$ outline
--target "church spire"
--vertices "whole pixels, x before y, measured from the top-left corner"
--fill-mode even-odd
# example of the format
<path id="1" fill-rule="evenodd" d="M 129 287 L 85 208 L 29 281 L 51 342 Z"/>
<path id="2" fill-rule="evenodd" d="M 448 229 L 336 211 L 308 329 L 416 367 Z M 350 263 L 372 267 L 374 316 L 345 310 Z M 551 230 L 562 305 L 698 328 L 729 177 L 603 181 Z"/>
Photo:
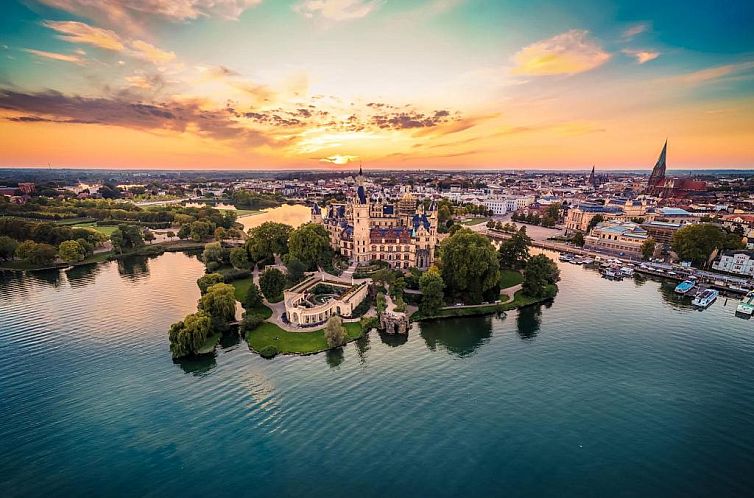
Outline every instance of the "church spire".
<path id="1" fill-rule="evenodd" d="M 649 186 L 651 186 L 663 180 L 664 180 L 666 172 L 666 165 L 667 143 L 667 138 L 656 164 L 653 169 L 649 179 Z"/>
<path id="2" fill-rule="evenodd" d="M 592 187 L 596 188 L 595 165 L 594 167 L 594 164 L 589 177 L 588 182 Z"/>

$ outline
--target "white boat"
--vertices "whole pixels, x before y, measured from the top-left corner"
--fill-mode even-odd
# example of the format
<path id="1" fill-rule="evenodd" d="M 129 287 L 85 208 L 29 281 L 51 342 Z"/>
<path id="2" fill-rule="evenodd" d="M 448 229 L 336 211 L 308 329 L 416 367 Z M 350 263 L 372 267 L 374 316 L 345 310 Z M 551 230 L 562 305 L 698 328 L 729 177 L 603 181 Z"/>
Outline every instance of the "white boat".
<path id="1" fill-rule="evenodd" d="M 754 291 L 749 291 L 738 306 L 735 312 L 747 315 L 752 315 L 754 312 Z"/>
<path id="2" fill-rule="evenodd" d="M 573 255 L 569 253 L 561 253 L 559 257 L 559 260 L 565 262 L 571 262 L 573 259 Z"/>
<path id="3" fill-rule="evenodd" d="M 634 275 L 634 269 L 628 266 L 625 266 L 620 269 L 620 273 L 626 276 L 630 276 L 629 277 Z"/>
<path id="4" fill-rule="evenodd" d="M 619 270 L 612 268 L 607 268 L 603 270 L 602 269 L 602 274 L 603 278 L 618 280 L 622 280 L 623 276 Z"/>
<path id="5" fill-rule="evenodd" d="M 706 289 L 696 295 L 692 302 L 693 305 L 698 307 L 705 308 L 707 307 L 715 301 L 719 294 L 718 290 L 710 289 Z"/>

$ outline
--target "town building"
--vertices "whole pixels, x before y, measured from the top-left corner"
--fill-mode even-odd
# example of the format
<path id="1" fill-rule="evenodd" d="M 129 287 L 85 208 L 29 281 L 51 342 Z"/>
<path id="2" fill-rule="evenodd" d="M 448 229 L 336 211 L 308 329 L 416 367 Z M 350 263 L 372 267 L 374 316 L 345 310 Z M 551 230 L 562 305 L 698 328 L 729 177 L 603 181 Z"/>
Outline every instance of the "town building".
<path id="1" fill-rule="evenodd" d="M 720 259 L 712 263 L 712 267 L 714 270 L 737 274 L 741 275 L 754 276 L 754 251 L 748 250 L 731 250 L 720 253 Z"/>
<path id="2" fill-rule="evenodd" d="M 641 246 L 648 238 L 647 231 L 637 224 L 632 222 L 603 222 L 598 224 L 585 238 L 585 249 L 627 257 L 638 258 L 642 257 Z"/>
<path id="3" fill-rule="evenodd" d="M 598 215 L 602 216 L 604 222 L 605 221 L 625 216 L 624 211 L 621 207 L 615 206 L 606 206 L 601 204 L 587 203 L 582 203 L 568 210 L 565 225 L 567 230 L 573 230 L 586 232 L 593 218 Z"/>
<path id="4" fill-rule="evenodd" d="M 353 262 L 360 264 L 366 264 L 373 260 L 386 261 L 392 268 L 427 268 L 433 264 L 438 237 L 437 227 L 438 221 L 437 204 L 432 200 L 425 212 L 422 202 L 417 206 L 410 193 L 406 193 L 397 204 L 391 203 L 380 195 L 368 196 L 364 183 L 364 179 L 361 169 L 356 180 L 357 186 L 355 195 L 350 196 L 345 203 L 329 204 L 324 214 L 319 205 L 315 204 L 312 208 L 312 221 L 324 225 L 330 236 L 331 245 L 341 254 Z"/>

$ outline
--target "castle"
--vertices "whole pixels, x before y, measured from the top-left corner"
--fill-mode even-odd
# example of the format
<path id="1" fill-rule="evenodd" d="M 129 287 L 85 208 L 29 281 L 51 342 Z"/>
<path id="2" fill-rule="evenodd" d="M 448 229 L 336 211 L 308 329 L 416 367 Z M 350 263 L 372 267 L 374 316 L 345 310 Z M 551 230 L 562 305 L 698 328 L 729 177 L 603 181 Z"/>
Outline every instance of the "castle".
<path id="1" fill-rule="evenodd" d="M 417 207 L 416 199 L 407 191 L 397 203 L 390 203 L 381 195 L 368 196 L 364 186 L 363 172 L 360 167 L 356 180 L 357 186 L 355 195 L 348 199 L 346 203 L 332 204 L 326 207 L 324 215 L 319 205 L 315 204 L 311 209 L 312 222 L 324 224 L 330 236 L 331 245 L 344 256 L 359 264 L 366 264 L 373 260 L 386 261 L 390 267 L 403 269 L 413 267 L 424 269 L 432 265 L 435 260 L 435 250 L 438 240 L 437 232 L 438 216 L 436 203 L 432 201 L 426 210 L 421 202 Z"/>

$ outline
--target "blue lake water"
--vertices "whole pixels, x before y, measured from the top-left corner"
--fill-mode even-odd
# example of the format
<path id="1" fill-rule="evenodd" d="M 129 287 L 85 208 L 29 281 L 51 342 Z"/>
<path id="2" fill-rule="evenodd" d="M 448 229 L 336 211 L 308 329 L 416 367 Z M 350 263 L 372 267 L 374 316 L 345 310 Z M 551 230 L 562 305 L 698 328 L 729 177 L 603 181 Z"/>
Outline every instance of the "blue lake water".
<path id="1" fill-rule="evenodd" d="M 227 338 L 211 360 L 178 364 L 171 361 L 167 340 L 168 325 L 195 309 L 202 264 L 188 255 L 169 253 L 153 259 L 137 259 L 38 275 L 0 274 L 0 496 L 359 496 L 751 496 L 754 482 L 754 321 L 733 316 L 738 301 L 722 298 L 701 313 L 673 294 L 673 285 L 649 280 L 608 281 L 581 267 L 562 264 L 561 290 L 553 304 L 509 313 L 506 318 L 468 318 L 415 325 L 407 339 L 373 334 L 334 353 L 264 360 L 250 352 L 244 342 Z"/>

